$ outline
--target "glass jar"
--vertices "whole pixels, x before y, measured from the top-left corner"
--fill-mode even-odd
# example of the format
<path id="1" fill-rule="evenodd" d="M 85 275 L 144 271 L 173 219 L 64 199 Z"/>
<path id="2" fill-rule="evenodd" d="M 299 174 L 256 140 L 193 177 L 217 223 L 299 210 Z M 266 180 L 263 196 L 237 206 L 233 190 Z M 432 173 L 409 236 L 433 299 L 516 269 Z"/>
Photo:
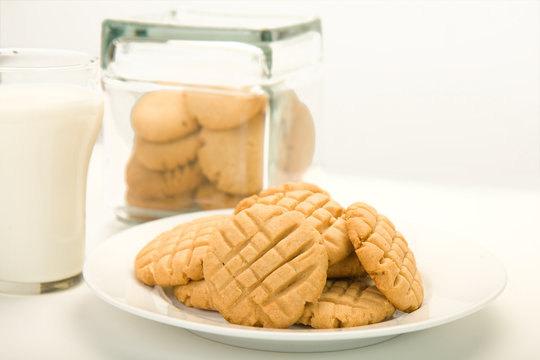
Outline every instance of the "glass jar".
<path id="1" fill-rule="evenodd" d="M 128 221 L 142 221 L 189 211 L 234 207 L 240 199 L 259 192 L 262 188 L 288 181 L 299 181 L 307 170 L 317 163 L 317 126 L 321 112 L 321 23 L 317 17 L 257 14 L 237 16 L 229 13 L 212 13 L 186 10 L 171 12 L 157 16 L 126 20 L 107 20 L 103 22 L 102 41 L 102 67 L 107 110 L 104 123 L 106 195 L 118 218 Z"/>

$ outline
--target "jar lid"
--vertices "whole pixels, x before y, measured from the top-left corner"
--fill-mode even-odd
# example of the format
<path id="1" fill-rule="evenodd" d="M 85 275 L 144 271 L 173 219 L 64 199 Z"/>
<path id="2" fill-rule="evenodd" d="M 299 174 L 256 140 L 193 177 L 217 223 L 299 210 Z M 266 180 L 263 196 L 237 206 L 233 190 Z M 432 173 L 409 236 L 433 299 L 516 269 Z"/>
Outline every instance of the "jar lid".
<path id="1" fill-rule="evenodd" d="M 234 76 L 241 84 L 274 81 L 284 75 L 319 63 L 322 56 L 321 20 L 317 17 L 304 15 L 258 13 L 242 14 L 226 12 L 217 12 L 188 9 L 186 10 L 172 10 L 166 13 L 154 15 L 148 15 L 130 19 L 108 19 L 103 22 L 102 31 L 102 67 L 109 75 L 126 79 L 179 81 L 197 83 L 229 84 Z M 238 73 L 243 74 L 238 80 Z"/>

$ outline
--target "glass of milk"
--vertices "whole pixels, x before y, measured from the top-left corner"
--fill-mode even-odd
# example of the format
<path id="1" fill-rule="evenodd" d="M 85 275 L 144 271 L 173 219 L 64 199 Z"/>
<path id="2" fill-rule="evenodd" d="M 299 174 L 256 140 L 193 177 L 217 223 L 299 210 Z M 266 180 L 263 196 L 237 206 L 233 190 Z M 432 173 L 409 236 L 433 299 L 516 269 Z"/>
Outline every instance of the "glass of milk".
<path id="1" fill-rule="evenodd" d="M 92 150 L 101 126 L 103 111 L 103 102 L 99 79 L 99 64 L 98 59 L 79 52 L 43 49 L 0 49 L 0 293 L 37 294 L 68 288 L 80 282 L 85 249 L 85 206 L 87 170 Z"/>

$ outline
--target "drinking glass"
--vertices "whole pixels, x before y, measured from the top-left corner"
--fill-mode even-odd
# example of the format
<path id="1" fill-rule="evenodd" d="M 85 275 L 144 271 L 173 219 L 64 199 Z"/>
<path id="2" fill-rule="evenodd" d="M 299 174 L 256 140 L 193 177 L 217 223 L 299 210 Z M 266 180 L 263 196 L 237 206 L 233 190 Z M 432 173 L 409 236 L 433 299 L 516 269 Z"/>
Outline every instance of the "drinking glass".
<path id="1" fill-rule="evenodd" d="M 0 279 L 0 293 L 37 294 L 68 288 L 80 282 L 85 249 L 85 209 L 87 172 L 90 156 L 101 126 L 103 111 L 103 100 L 99 80 L 99 63 L 97 58 L 76 51 L 41 49 L 0 49 Z"/>

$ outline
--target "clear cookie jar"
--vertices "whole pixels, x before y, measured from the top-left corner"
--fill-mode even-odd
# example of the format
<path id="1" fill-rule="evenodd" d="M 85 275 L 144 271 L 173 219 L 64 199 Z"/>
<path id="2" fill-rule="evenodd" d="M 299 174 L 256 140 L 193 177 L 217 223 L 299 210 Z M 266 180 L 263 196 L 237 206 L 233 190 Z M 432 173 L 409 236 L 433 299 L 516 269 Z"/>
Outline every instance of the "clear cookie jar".
<path id="1" fill-rule="evenodd" d="M 105 176 L 105 197 L 119 219 L 127 221 L 143 221 L 184 212 L 234 207 L 242 198 L 258 193 L 261 189 L 287 181 L 297 181 L 318 164 L 321 92 L 321 69 L 322 47 L 320 19 L 311 16 L 254 14 L 238 16 L 230 13 L 215 13 L 184 10 L 133 19 L 109 19 L 104 21 L 102 31 L 102 56 L 103 84 L 106 96 L 106 112 L 104 120 Z"/>

